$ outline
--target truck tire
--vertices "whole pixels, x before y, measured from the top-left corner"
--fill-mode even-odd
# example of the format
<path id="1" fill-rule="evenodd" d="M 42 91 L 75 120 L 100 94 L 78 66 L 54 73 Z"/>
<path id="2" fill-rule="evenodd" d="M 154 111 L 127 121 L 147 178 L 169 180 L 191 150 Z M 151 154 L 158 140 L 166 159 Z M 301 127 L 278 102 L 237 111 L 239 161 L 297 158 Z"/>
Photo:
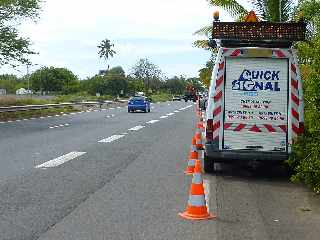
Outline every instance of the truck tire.
<path id="1" fill-rule="evenodd" d="M 204 155 L 204 171 L 207 173 L 214 173 L 215 170 L 214 165 L 214 161 L 213 159 L 208 157 L 205 152 Z"/>

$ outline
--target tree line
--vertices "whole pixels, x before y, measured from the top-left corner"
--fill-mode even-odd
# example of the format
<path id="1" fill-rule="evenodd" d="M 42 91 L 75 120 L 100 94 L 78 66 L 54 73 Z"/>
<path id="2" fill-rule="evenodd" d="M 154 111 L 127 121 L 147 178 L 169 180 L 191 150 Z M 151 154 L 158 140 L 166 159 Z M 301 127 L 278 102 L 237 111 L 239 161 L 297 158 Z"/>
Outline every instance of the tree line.
<path id="1" fill-rule="evenodd" d="M 0 88 L 6 89 L 8 93 L 14 94 L 18 88 L 28 88 L 28 81 L 29 79 L 30 89 L 39 94 L 74 94 L 79 93 L 91 95 L 98 95 L 123 96 L 133 95 L 137 92 L 144 92 L 148 94 L 163 92 L 174 94 L 184 94 L 187 85 L 191 84 L 199 91 L 203 90 L 202 84 L 200 83 L 198 78 L 187 78 L 183 76 L 176 76 L 169 78 L 165 77 L 159 67 L 154 64 L 148 59 L 140 59 L 133 67 L 129 74 L 126 74 L 121 66 L 117 66 L 103 72 L 103 74 L 98 74 L 89 78 L 80 80 L 73 72 L 65 68 L 47 67 L 43 67 L 35 71 L 29 76 L 24 76 L 20 78 L 14 75 L 0 75 Z"/>

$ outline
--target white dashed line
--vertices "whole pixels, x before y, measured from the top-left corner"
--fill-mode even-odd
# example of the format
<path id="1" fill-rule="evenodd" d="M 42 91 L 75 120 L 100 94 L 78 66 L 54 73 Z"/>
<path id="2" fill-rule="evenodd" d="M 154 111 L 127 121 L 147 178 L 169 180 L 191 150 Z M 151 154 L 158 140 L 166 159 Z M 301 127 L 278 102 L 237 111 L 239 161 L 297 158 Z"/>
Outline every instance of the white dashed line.
<path id="1" fill-rule="evenodd" d="M 171 116 L 175 114 L 176 113 L 169 113 L 165 115 L 170 116 Z"/>
<path id="2" fill-rule="evenodd" d="M 110 143 L 121 138 L 125 136 L 126 135 L 114 135 L 105 139 L 103 139 L 97 142 L 102 143 Z"/>
<path id="3" fill-rule="evenodd" d="M 10 120 L 6 122 L 10 123 L 14 122 Z"/>
<path id="4" fill-rule="evenodd" d="M 139 126 L 136 126 L 132 128 L 128 129 L 128 131 L 137 131 L 145 127 L 146 126 L 137 125 Z"/>
<path id="5" fill-rule="evenodd" d="M 114 108 L 108 108 L 111 110 L 116 109 Z"/>
<path id="6" fill-rule="evenodd" d="M 152 124 L 160 121 L 158 120 L 152 120 L 145 123 L 150 124 Z"/>
<path id="7" fill-rule="evenodd" d="M 82 155 L 86 154 L 86 152 L 71 152 L 67 154 L 51 160 L 39 165 L 35 166 L 35 168 L 40 168 L 44 169 L 49 168 L 56 167 L 67 162 L 76 158 Z"/>
<path id="8" fill-rule="evenodd" d="M 174 111 L 175 113 L 179 113 L 179 111 L 177 110 Z"/>
<path id="9" fill-rule="evenodd" d="M 160 119 L 164 119 L 169 117 L 168 116 L 161 116 Z"/>
<path id="10" fill-rule="evenodd" d="M 121 109 L 121 107 L 117 107 L 117 109 Z"/>
<path id="11" fill-rule="evenodd" d="M 19 120 L 16 120 L 16 122 L 20 122 L 22 120 L 17 119 Z"/>

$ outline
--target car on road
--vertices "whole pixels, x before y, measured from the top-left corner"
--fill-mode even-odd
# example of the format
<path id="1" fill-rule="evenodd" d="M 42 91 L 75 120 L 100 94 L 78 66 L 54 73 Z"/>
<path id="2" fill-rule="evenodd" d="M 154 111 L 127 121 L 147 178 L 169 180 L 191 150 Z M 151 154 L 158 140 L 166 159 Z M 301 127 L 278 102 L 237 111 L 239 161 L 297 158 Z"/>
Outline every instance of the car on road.
<path id="1" fill-rule="evenodd" d="M 173 96 L 172 101 L 181 101 L 182 99 L 182 97 L 180 96 Z"/>
<path id="2" fill-rule="evenodd" d="M 137 110 L 143 111 L 146 112 L 150 112 L 151 107 L 150 106 L 150 99 L 147 98 L 142 96 L 135 96 L 130 99 L 129 98 L 128 105 L 128 112 L 133 112 Z"/>

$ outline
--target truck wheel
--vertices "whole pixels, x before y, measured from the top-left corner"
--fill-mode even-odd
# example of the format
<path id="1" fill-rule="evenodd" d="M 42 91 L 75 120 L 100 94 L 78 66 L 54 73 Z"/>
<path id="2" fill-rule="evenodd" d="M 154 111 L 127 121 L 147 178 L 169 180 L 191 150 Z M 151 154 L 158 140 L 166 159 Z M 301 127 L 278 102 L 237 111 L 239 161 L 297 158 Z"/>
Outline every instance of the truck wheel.
<path id="1" fill-rule="evenodd" d="M 214 166 L 214 161 L 213 159 L 208 157 L 205 152 L 204 155 L 204 171 L 207 173 L 213 173 L 215 171 Z"/>

